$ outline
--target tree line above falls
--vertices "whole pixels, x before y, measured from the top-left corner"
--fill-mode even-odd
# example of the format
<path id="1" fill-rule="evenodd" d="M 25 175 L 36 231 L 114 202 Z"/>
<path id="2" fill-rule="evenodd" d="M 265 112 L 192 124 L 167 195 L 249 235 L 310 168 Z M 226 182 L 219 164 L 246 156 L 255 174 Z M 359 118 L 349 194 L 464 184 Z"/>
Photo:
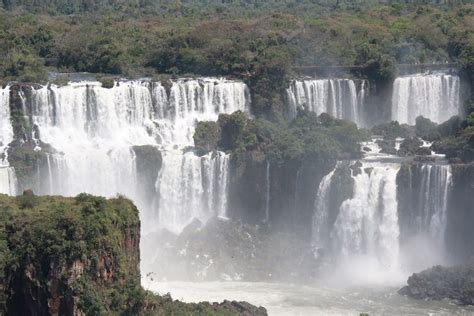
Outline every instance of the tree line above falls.
<path id="1" fill-rule="evenodd" d="M 369 0 L 351 1 L 162 1 L 46 1 L 4 0 L 0 15 L 0 77 L 5 81 L 46 81 L 47 71 L 72 71 L 102 73 L 128 77 L 152 77 L 195 74 L 229 76 L 245 79 L 252 91 L 254 114 L 267 114 L 272 111 L 281 111 L 283 104 L 281 94 L 295 75 L 293 67 L 309 65 L 359 65 L 352 75 L 368 79 L 381 85 L 391 82 L 397 71 L 394 64 L 457 62 L 471 80 L 474 55 L 474 5 L 461 1 L 447 1 L 442 5 L 418 5 L 416 1 L 373 1 Z"/>
<path id="2" fill-rule="evenodd" d="M 339 0 L 313 1 L 124 1 L 87 0 L 53 1 L 4 0 L 0 16 L 0 81 L 46 81 L 48 71 L 101 73 L 105 76 L 134 78 L 149 77 L 156 79 L 194 75 L 225 76 L 243 79 L 249 87 L 252 97 L 252 113 L 259 118 L 273 119 L 285 111 L 285 92 L 291 78 L 296 78 L 295 67 L 309 65 L 357 65 L 348 75 L 368 79 L 371 87 L 379 92 L 390 85 L 397 73 L 396 64 L 431 63 L 458 63 L 463 80 L 472 86 L 474 58 L 474 5 L 466 1 L 423 1 L 380 1 L 370 0 L 348 1 Z M 471 95 L 465 106 L 467 116 L 474 110 L 474 99 Z"/>

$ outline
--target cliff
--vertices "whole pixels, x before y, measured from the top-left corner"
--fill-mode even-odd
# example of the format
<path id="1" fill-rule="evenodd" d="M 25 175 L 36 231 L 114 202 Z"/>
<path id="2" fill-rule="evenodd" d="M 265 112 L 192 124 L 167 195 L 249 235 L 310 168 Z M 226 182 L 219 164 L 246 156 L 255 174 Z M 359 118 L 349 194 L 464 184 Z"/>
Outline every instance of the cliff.
<path id="1" fill-rule="evenodd" d="M 223 314 L 266 315 L 265 308 L 258 308 L 242 302 L 237 302 L 186 304 L 172 300 L 169 296 L 163 297 L 156 296 L 142 289 L 140 283 L 139 257 L 140 225 L 137 208 L 128 200 L 122 197 L 108 199 L 82 194 L 74 198 L 36 196 L 30 191 L 26 191 L 22 196 L 14 197 L 0 196 L 0 314 L 11 315 L 104 315 L 125 314 L 129 315 L 146 314 L 150 315 L 189 314 L 198 311 L 206 315 Z"/>

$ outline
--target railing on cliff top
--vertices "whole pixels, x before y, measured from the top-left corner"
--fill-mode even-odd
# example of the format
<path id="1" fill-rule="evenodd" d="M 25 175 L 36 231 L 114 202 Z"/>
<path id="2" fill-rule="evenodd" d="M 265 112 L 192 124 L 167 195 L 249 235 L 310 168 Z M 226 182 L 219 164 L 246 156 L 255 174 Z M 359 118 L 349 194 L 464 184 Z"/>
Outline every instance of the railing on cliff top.
<path id="1" fill-rule="evenodd" d="M 302 74 L 335 74 L 353 71 L 362 69 L 366 66 L 360 65 L 331 65 L 327 66 L 317 65 L 306 65 L 304 66 L 298 66 L 292 67 L 296 72 Z M 438 70 L 442 70 L 446 71 L 451 72 L 458 70 L 459 65 L 455 63 L 442 63 L 437 64 L 429 63 L 422 64 L 397 64 L 396 66 L 400 73 L 406 73 L 421 72 Z"/>

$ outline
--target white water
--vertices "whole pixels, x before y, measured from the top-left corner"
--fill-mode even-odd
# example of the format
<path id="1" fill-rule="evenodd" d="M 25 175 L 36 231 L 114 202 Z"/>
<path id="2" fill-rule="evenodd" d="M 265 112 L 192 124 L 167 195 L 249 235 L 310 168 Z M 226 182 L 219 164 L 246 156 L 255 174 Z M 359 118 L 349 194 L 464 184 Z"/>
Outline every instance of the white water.
<path id="1" fill-rule="evenodd" d="M 303 316 L 324 315 L 358 315 L 363 312 L 372 315 L 424 315 L 428 316 L 443 315 L 473 315 L 474 307 L 461 307 L 443 301 L 439 302 L 416 300 L 396 294 L 399 287 L 362 287 L 336 288 L 327 286 L 323 284 L 315 284 L 311 285 L 253 282 L 154 282 L 143 279 L 142 283 L 144 287 L 160 294 L 170 293 L 174 299 L 191 302 L 233 300 L 240 301 L 246 301 L 258 306 L 265 306 L 270 316 L 281 315 L 299 315 Z"/>
<path id="2" fill-rule="evenodd" d="M 349 120 L 354 122 L 359 125 L 363 125 L 363 105 L 365 94 L 365 86 L 363 86 L 359 94 L 358 93 L 354 81 L 349 79 L 320 79 L 316 80 L 295 80 L 287 90 L 289 105 L 289 114 L 290 118 L 296 117 L 297 108 L 302 107 L 310 111 L 316 112 L 318 115 L 322 113 L 327 113 L 337 118 Z"/>
<path id="3" fill-rule="evenodd" d="M 214 216 L 226 217 L 227 203 L 228 168 L 230 155 L 220 152 L 214 155 L 210 153 L 202 157 L 198 157 L 190 152 L 184 154 L 180 151 L 166 151 L 163 156 L 163 165 L 156 183 L 159 201 L 158 214 L 158 224 L 174 232 L 178 233 L 195 218 L 203 222 Z"/>
<path id="4" fill-rule="evenodd" d="M 211 214 L 225 216 L 227 203 L 228 156 L 222 153 L 213 156 L 209 155 L 199 158 L 190 152 L 183 154 L 180 148 L 193 145 L 194 126 L 198 120 L 217 120 L 219 113 L 231 113 L 237 110 L 246 111 L 249 103 L 247 88 L 244 83 L 222 79 L 203 78 L 195 80 L 173 80 L 169 95 L 160 83 L 133 81 L 119 82 L 111 89 L 102 88 L 99 82 L 88 82 L 72 83 L 64 87 L 46 86 L 32 92 L 32 105 L 33 121 L 38 127 L 41 140 L 51 145 L 59 153 L 47 155 L 47 170 L 43 172 L 40 194 L 59 194 L 69 196 L 84 192 L 98 195 L 111 196 L 121 193 L 133 199 L 143 213 L 159 214 L 160 222 L 153 225 L 179 230 L 195 216 L 201 220 L 207 220 Z M 150 145 L 161 149 L 163 154 L 163 166 L 156 184 L 157 196 L 155 206 L 141 198 L 136 166 L 136 158 L 131 146 Z M 155 171 L 158 178 L 158 165 Z"/>
<path id="5" fill-rule="evenodd" d="M 8 86 L 3 89 L 0 86 L 0 167 L 8 165 L 7 158 L 7 153 L 6 148 L 7 150 L 8 145 L 13 139 L 13 133 L 12 126 L 10 120 L 10 111 L 9 98 L 10 90 Z"/>
<path id="6" fill-rule="evenodd" d="M 319 250 L 327 249 L 328 245 L 329 237 L 329 225 L 328 220 L 330 209 L 330 193 L 333 176 L 337 168 L 337 164 L 334 169 L 322 179 L 319 185 L 316 197 L 315 206 L 315 212 L 313 216 L 312 235 L 312 244 L 315 249 L 315 256 L 318 257 L 319 255 Z"/>
<path id="7" fill-rule="evenodd" d="M 16 195 L 16 189 L 17 183 L 14 168 L 9 167 L 8 158 L 8 146 L 13 140 L 13 131 L 10 119 L 10 109 L 9 98 L 10 90 L 8 86 L 2 89 L 0 86 L 0 193 L 12 195 Z"/>
<path id="8" fill-rule="evenodd" d="M 0 167 L 0 193 L 5 194 L 12 195 L 12 196 L 16 195 L 17 180 L 14 168 L 10 167 Z"/>
<path id="9" fill-rule="evenodd" d="M 461 114 L 460 93 L 460 81 L 458 76 L 443 74 L 432 74 L 428 75 L 420 74 L 407 76 L 396 78 L 393 85 L 392 106 L 392 120 L 407 124 L 414 125 L 416 117 L 421 115 L 437 123 L 443 122 L 447 120 L 452 116 Z"/>
<path id="10" fill-rule="evenodd" d="M 360 174 L 352 176 L 354 181 L 353 197 L 343 202 L 332 231 L 330 235 L 333 249 L 336 254 L 341 270 L 342 277 L 345 273 L 353 274 L 366 284 L 373 282 L 380 283 L 392 282 L 400 279 L 399 250 L 399 237 L 398 214 L 396 192 L 396 178 L 400 165 L 394 164 L 371 162 L 363 162 Z"/>
<path id="11" fill-rule="evenodd" d="M 451 186 L 451 169 L 450 165 L 425 165 L 421 166 L 421 184 L 420 204 L 421 213 L 417 220 L 419 232 L 428 232 L 431 237 L 437 241 L 438 245 L 442 247 L 444 244 L 444 238 L 447 221 L 447 215 L 448 197 Z"/>

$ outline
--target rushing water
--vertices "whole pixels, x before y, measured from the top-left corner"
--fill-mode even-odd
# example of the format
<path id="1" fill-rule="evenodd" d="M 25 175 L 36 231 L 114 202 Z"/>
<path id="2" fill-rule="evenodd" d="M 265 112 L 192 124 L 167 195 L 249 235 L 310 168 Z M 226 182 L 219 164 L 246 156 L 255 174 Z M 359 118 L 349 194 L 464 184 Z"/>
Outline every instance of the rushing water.
<path id="1" fill-rule="evenodd" d="M 227 224 L 230 156 L 220 151 L 197 157 L 188 147 L 193 145 L 194 128 L 198 120 L 217 120 L 219 113 L 231 113 L 238 110 L 248 111 L 249 98 L 247 88 L 242 82 L 202 78 L 195 80 L 176 80 L 167 88 L 159 83 L 136 81 L 117 82 L 112 89 L 105 89 L 97 82 L 72 83 L 63 87 L 50 85 L 19 94 L 25 114 L 36 126 L 33 137 L 41 147 L 39 139 L 55 148 L 45 155 L 45 161 L 37 165 L 39 183 L 35 189 L 39 193 L 73 196 L 82 192 L 110 196 L 120 193 L 132 198 L 141 211 L 144 232 L 153 232 L 162 228 L 178 233 L 195 219 L 204 222 L 217 215 Z M 406 270 L 404 256 L 416 259 L 416 254 L 405 251 L 401 242 L 401 228 L 397 181 L 400 163 L 382 153 L 375 143 L 366 143 L 367 155 L 358 166 L 352 163 L 349 179 L 352 186 L 352 193 L 334 210 L 330 199 L 336 193 L 337 170 L 349 167 L 340 163 L 322 179 L 315 193 L 314 214 L 312 224 L 312 247 L 317 250 L 315 260 L 322 264 L 327 283 L 308 286 L 260 282 L 250 283 L 235 282 L 223 283 L 151 283 L 149 288 L 161 292 L 171 291 L 176 298 L 188 301 L 233 299 L 244 300 L 267 307 L 271 314 L 301 314 L 308 315 L 334 313 L 351 314 L 358 312 L 381 313 L 457 312 L 461 310 L 446 303 L 416 302 L 397 295 L 394 289 L 385 286 L 401 286 L 413 269 Z M 451 186 L 451 171 L 449 165 L 420 165 L 418 181 L 413 180 L 418 199 L 411 210 L 415 234 L 424 234 L 437 243 L 437 251 L 442 251 L 447 220 L 449 191 Z M 295 81 L 288 91 L 293 111 L 302 106 L 318 113 L 327 112 L 337 117 L 350 119 L 363 126 L 364 81 L 358 93 L 354 81 L 346 79 Z M 13 139 L 9 110 L 9 87 L 0 90 L 0 193 L 15 194 L 16 175 L 5 158 L 7 146 Z M 146 182 L 140 174 L 140 161 L 145 159 L 136 146 L 153 148 L 160 156 L 159 162 L 144 171 L 153 181 Z M 271 210 L 270 199 L 273 167 L 268 161 L 265 168 L 264 210 L 265 222 L 269 223 Z M 444 76 L 440 88 L 450 90 L 439 97 L 446 101 L 454 97 L 456 78 Z M 249 247 L 252 261 L 257 242 L 249 233 L 242 231 L 248 242 L 244 247 L 232 244 L 245 257 Z M 416 83 L 416 91 L 406 90 L 408 95 L 434 94 Z M 152 194 L 151 200 L 142 191 L 145 182 Z M 361 284 L 375 285 L 378 290 L 356 287 Z M 402 79 L 397 90 L 404 91 Z M 205 257 L 211 266 L 213 259 Z M 149 279 L 142 282 L 147 286 Z"/>
<path id="2" fill-rule="evenodd" d="M 8 86 L 3 89 L 0 86 L 0 193 L 12 195 L 16 195 L 16 188 L 17 184 L 15 172 L 13 168 L 9 167 L 8 158 L 8 146 L 13 139 L 13 130 L 10 121 L 10 113 L 9 98 L 10 90 Z"/>
<path id="3" fill-rule="evenodd" d="M 287 92 L 289 103 L 289 114 L 290 118 L 296 117 L 297 108 L 302 107 L 310 111 L 316 112 L 318 115 L 322 113 L 327 113 L 337 118 L 349 120 L 354 122 L 359 125 L 363 125 L 363 106 L 365 94 L 365 82 L 362 83 L 360 93 L 357 92 L 356 85 L 354 81 L 350 79 L 320 79 L 316 80 L 295 80 L 290 86 Z"/>
<path id="4" fill-rule="evenodd" d="M 460 80 L 458 76 L 443 74 L 431 74 L 429 75 L 419 74 L 396 78 L 393 85 L 392 104 L 392 120 L 407 124 L 414 125 L 416 117 L 421 115 L 437 123 L 443 122 L 447 120 L 452 116 L 461 114 L 460 93 Z"/>
<path id="5" fill-rule="evenodd" d="M 180 151 L 169 151 L 164 153 L 163 158 L 163 165 L 156 183 L 158 189 L 159 207 L 158 224 L 169 229 L 174 232 L 178 233 L 188 224 L 194 219 L 198 219 L 203 222 L 214 216 L 218 216 L 225 217 L 227 209 L 227 193 L 228 177 L 229 155 L 220 152 L 215 155 L 210 153 L 202 157 L 198 157 L 190 152 L 183 155 Z"/>
<path id="6" fill-rule="evenodd" d="M 192 146 L 195 123 L 200 120 L 217 120 L 219 113 L 231 113 L 238 110 L 244 111 L 248 109 L 249 98 L 247 88 L 244 83 L 222 79 L 202 78 L 194 80 L 181 79 L 172 82 L 168 93 L 163 84 L 143 81 L 119 81 L 110 89 L 102 88 L 99 82 L 80 82 L 61 87 L 50 85 L 31 91 L 31 97 L 25 102 L 32 120 L 38 128 L 41 141 L 49 144 L 58 152 L 47 155 L 45 165 L 40 173 L 40 185 L 36 190 L 43 194 L 59 194 L 69 196 L 84 192 L 101 195 L 110 196 L 120 193 L 132 198 L 142 211 L 140 215 L 156 219 L 153 223 L 145 222 L 147 226 L 168 228 L 178 232 L 195 217 L 202 221 L 207 220 L 211 215 L 226 216 L 229 156 L 222 153 L 212 154 L 200 157 L 191 152 L 182 151 L 187 146 Z M 162 169 L 158 164 L 147 171 L 159 180 L 148 190 L 157 191 L 152 202 L 143 198 L 137 171 L 137 155 L 133 146 L 145 146 L 157 147 L 162 153 Z"/>
<path id="7" fill-rule="evenodd" d="M 424 315 L 428 316 L 441 315 L 473 315 L 474 307 L 460 307 L 447 302 L 439 302 L 416 300 L 401 296 L 397 294 L 398 287 L 351 287 L 335 288 L 323 284 L 317 285 L 288 284 L 255 282 L 204 282 L 200 283 L 186 282 L 151 282 L 147 280 L 143 280 L 144 287 L 161 294 L 170 293 L 174 299 L 178 299 L 187 302 L 234 300 L 245 301 L 267 308 L 270 316 L 286 315 L 358 315 L 363 312 L 372 315 Z"/>
<path id="8" fill-rule="evenodd" d="M 337 166 L 321 180 L 317 193 L 315 205 L 315 212 L 313 218 L 312 244 L 316 247 L 315 256 L 319 257 L 319 250 L 328 248 L 329 230 L 329 224 L 328 220 L 330 209 L 329 210 L 330 205 L 329 204 L 331 187 L 333 176 L 337 168 Z"/>
<path id="9" fill-rule="evenodd" d="M 419 231 L 427 230 L 430 236 L 442 244 L 444 243 L 444 238 L 446 227 L 446 223 L 448 200 L 448 196 L 451 185 L 451 167 L 448 165 L 424 165 L 420 167 L 422 176 L 421 183 L 420 205 L 421 213 L 417 218 L 417 222 Z"/>

